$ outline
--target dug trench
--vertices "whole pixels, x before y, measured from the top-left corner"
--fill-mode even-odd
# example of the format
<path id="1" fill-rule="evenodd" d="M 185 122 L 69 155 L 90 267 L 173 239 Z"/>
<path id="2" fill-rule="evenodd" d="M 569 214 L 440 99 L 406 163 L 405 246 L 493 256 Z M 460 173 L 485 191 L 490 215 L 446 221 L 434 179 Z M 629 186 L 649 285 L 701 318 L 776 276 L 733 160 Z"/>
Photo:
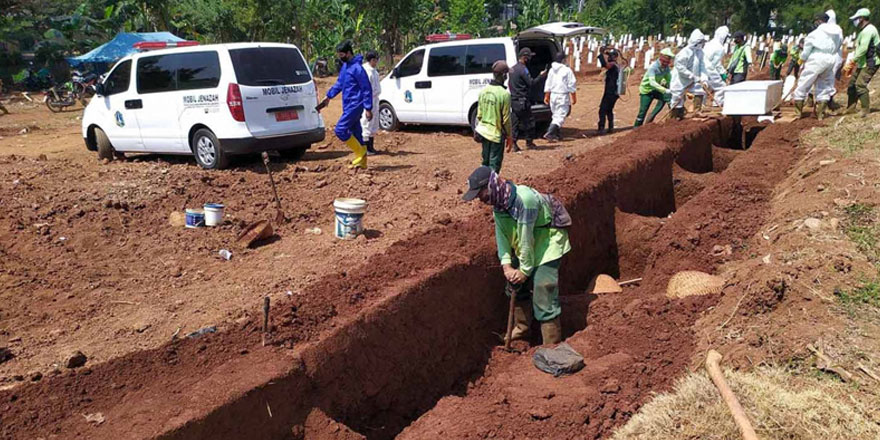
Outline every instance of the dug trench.
<path id="1" fill-rule="evenodd" d="M 610 145 L 576 157 L 551 174 L 523 182 L 563 198 L 575 221 L 571 228 L 572 251 L 565 259 L 561 272 L 565 335 L 587 358 L 586 370 L 557 383 L 529 365 L 530 356 L 501 352 L 496 334 L 504 329 L 506 310 L 488 210 L 392 246 L 369 264 L 322 279 L 301 295 L 321 299 L 301 308 L 295 299 L 274 307 L 271 345 L 261 348 L 257 317 L 225 332 L 172 342 L 158 349 L 139 352 L 78 372 L 51 377 L 38 383 L 0 393 L 3 410 L 1 429 L 4 438 L 121 438 L 210 439 L 355 438 L 391 438 L 401 434 L 410 438 L 463 437 L 487 427 L 524 436 L 596 437 L 606 433 L 638 408 L 651 391 L 664 389 L 690 361 L 694 345 L 689 326 L 715 299 L 705 298 L 670 301 L 662 297 L 666 281 L 677 269 L 713 270 L 719 259 L 712 256 L 713 243 L 741 241 L 758 227 L 773 187 L 800 154 L 795 145 L 802 123 L 765 129 L 747 152 L 734 155 L 712 145 L 725 145 L 733 127 L 727 119 L 650 126 L 628 133 Z M 566 399 L 546 399 L 549 395 L 568 396 L 578 404 L 565 417 L 511 404 L 518 398 L 534 398 L 522 393 L 499 398 L 499 390 L 519 377 L 515 370 L 556 392 L 531 391 L 545 400 L 566 406 Z M 597 272 L 626 277 L 645 273 L 641 286 L 619 295 L 598 298 L 581 294 Z M 701 176 L 722 168 L 728 169 L 708 180 Z"/>

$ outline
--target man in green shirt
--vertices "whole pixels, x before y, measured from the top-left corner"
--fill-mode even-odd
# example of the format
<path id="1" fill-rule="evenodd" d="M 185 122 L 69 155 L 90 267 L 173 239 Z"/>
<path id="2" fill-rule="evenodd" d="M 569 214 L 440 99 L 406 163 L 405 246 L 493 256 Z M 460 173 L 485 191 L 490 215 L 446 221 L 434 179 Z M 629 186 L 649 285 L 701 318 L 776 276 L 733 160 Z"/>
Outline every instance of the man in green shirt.
<path id="1" fill-rule="evenodd" d="M 855 70 L 850 80 L 847 91 L 848 99 L 847 113 L 854 111 L 857 102 L 862 105 L 859 111 L 860 117 L 866 117 L 870 111 L 870 101 L 868 85 L 880 65 L 880 57 L 878 57 L 878 46 L 880 46 L 880 37 L 875 26 L 869 22 L 870 11 L 866 8 L 860 9 L 850 18 L 859 31 L 856 41 L 856 46 L 853 58 L 846 70 L 850 71 Z"/>
<path id="2" fill-rule="evenodd" d="M 770 58 L 770 80 L 780 80 L 781 76 L 781 69 L 788 57 L 787 49 L 785 45 L 780 45 L 772 54 Z"/>
<path id="3" fill-rule="evenodd" d="M 745 33 L 741 31 L 737 31 L 734 35 L 735 46 L 728 65 L 730 80 L 731 85 L 746 81 L 749 69 L 753 62 L 751 49 L 745 41 Z"/>
<path id="4" fill-rule="evenodd" d="M 558 280 L 561 257 L 571 250 L 567 228 L 572 223 L 568 213 L 558 200 L 524 185 L 516 185 L 502 178 L 488 167 L 480 166 L 468 178 L 468 190 L 462 197 L 466 202 L 477 198 L 494 209 L 495 232 L 498 255 L 507 284 L 506 293 L 515 295 L 514 329 L 510 339 L 518 339 L 526 336 L 533 316 L 540 324 L 544 346 L 561 342 L 562 333 L 560 320 L 561 306 L 559 301 Z"/>
<path id="5" fill-rule="evenodd" d="M 787 70 L 785 76 L 787 76 L 793 73 L 796 78 L 799 78 L 800 70 L 800 56 L 803 50 L 804 40 L 800 39 L 797 44 L 792 46 L 790 50 L 790 59 Z"/>
<path id="6" fill-rule="evenodd" d="M 670 48 L 666 48 L 661 51 L 659 59 L 652 64 L 645 73 L 639 86 L 640 100 L 640 104 L 638 114 L 634 124 L 634 128 L 640 126 L 645 122 L 645 118 L 654 100 L 659 101 L 647 120 L 648 123 L 652 122 L 658 113 L 662 110 L 663 106 L 671 101 L 671 94 L 669 88 L 671 80 L 671 67 L 672 61 L 675 55 Z"/>
<path id="7" fill-rule="evenodd" d="M 503 61 L 496 61 L 492 67 L 494 79 L 480 93 L 478 99 L 478 106 L 476 118 L 475 137 L 479 137 L 482 144 L 482 165 L 491 167 L 497 173 L 501 171 L 504 149 L 503 145 L 506 141 L 508 151 L 513 143 L 511 117 L 511 97 L 504 85 L 509 69 L 507 64 Z"/>

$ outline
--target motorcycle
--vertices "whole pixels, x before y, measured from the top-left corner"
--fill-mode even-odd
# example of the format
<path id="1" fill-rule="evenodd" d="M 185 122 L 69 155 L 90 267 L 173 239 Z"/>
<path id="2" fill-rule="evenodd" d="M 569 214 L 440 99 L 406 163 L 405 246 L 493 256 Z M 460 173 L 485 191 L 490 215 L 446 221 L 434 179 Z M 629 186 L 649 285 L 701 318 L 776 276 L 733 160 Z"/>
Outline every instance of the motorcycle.
<path id="1" fill-rule="evenodd" d="M 319 57 L 316 61 L 313 67 L 313 71 L 315 76 L 322 78 L 330 76 L 331 74 L 329 67 L 329 63 L 325 57 Z"/>
<path id="2" fill-rule="evenodd" d="M 45 91 L 45 96 L 44 101 L 49 110 L 55 113 L 63 111 L 66 107 L 70 107 L 75 105 L 78 99 L 77 95 L 74 91 L 74 87 L 72 82 L 65 82 L 67 83 L 57 85 Z"/>
<path id="3" fill-rule="evenodd" d="M 83 74 L 78 71 L 73 71 L 71 81 L 73 86 L 72 91 L 76 97 L 84 107 L 88 104 L 88 100 L 93 97 L 95 92 L 94 85 L 97 83 L 98 75 L 91 73 Z"/>

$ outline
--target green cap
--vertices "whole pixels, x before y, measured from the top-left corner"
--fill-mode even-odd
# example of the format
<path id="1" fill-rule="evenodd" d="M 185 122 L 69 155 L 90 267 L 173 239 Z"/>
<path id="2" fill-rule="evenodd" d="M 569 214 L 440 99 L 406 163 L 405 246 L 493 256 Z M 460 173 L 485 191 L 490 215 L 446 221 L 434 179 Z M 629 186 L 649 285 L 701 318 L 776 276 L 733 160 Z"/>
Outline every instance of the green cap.
<path id="1" fill-rule="evenodd" d="M 860 8 L 852 17 L 851 15 L 850 20 L 853 20 L 857 18 L 867 18 L 870 16 L 870 12 L 868 8 Z"/>
<path id="2" fill-rule="evenodd" d="M 667 56 L 673 58 L 676 56 L 670 48 L 665 48 L 661 50 L 660 55 Z"/>

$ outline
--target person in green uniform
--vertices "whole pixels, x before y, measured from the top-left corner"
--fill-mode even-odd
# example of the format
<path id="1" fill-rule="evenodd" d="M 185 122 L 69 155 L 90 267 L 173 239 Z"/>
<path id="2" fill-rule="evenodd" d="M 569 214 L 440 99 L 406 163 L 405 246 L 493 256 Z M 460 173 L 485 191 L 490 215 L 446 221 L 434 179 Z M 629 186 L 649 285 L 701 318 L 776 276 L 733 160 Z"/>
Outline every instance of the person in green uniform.
<path id="1" fill-rule="evenodd" d="M 502 165 L 505 141 L 509 150 L 513 144 L 511 116 L 511 95 L 504 85 L 509 69 L 505 61 L 497 61 L 492 65 L 493 80 L 479 93 L 476 120 L 475 135 L 482 144 L 482 165 L 491 167 L 496 173 L 500 171 Z"/>
<path id="2" fill-rule="evenodd" d="M 560 343 L 562 338 L 558 282 L 561 259 L 571 248 L 567 228 L 572 223 L 568 213 L 558 200 L 524 185 L 517 185 L 502 178 L 488 167 L 480 166 L 468 178 L 468 191 L 461 197 L 465 202 L 478 198 L 484 203 L 493 206 L 497 252 L 507 284 L 506 293 L 515 295 L 514 328 L 511 339 L 519 339 L 526 336 L 533 318 L 539 322 L 544 345 Z"/>
<path id="3" fill-rule="evenodd" d="M 790 59 L 787 70 L 785 75 L 786 77 L 794 72 L 795 77 L 798 78 L 800 71 L 800 57 L 803 50 L 804 40 L 800 39 L 796 45 L 792 46 L 789 52 L 790 54 Z"/>
<path id="4" fill-rule="evenodd" d="M 745 41 L 745 33 L 741 31 L 737 31 L 734 35 L 735 48 L 732 53 L 728 66 L 729 77 L 731 85 L 746 81 L 749 69 L 753 62 L 751 49 Z"/>
<path id="5" fill-rule="evenodd" d="M 788 54 L 787 49 L 785 45 L 780 45 L 772 54 L 770 58 L 770 80 L 781 80 L 781 70 L 783 65 L 788 58 Z"/>
<path id="6" fill-rule="evenodd" d="M 639 86 L 640 100 L 639 112 L 634 123 L 635 127 L 641 126 L 644 122 L 649 109 L 654 100 L 659 101 L 647 120 L 648 123 L 652 122 L 658 113 L 662 110 L 663 106 L 671 101 L 671 94 L 669 88 L 671 80 L 671 67 L 672 61 L 675 55 L 670 48 L 666 48 L 661 51 L 660 56 L 648 69 L 645 73 Z"/>
<path id="7" fill-rule="evenodd" d="M 854 56 L 848 67 L 847 71 L 855 70 L 849 82 L 847 91 L 848 99 L 847 113 L 854 112 L 857 103 L 862 104 L 859 113 L 861 117 L 866 117 L 870 111 L 870 99 L 868 85 L 880 65 L 880 56 L 878 56 L 878 46 L 880 46 L 880 39 L 877 28 L 869 22 L 870 11 L 866 8 L 861 8 L 850 18 L 859 31 L 856 41 Z"/>

